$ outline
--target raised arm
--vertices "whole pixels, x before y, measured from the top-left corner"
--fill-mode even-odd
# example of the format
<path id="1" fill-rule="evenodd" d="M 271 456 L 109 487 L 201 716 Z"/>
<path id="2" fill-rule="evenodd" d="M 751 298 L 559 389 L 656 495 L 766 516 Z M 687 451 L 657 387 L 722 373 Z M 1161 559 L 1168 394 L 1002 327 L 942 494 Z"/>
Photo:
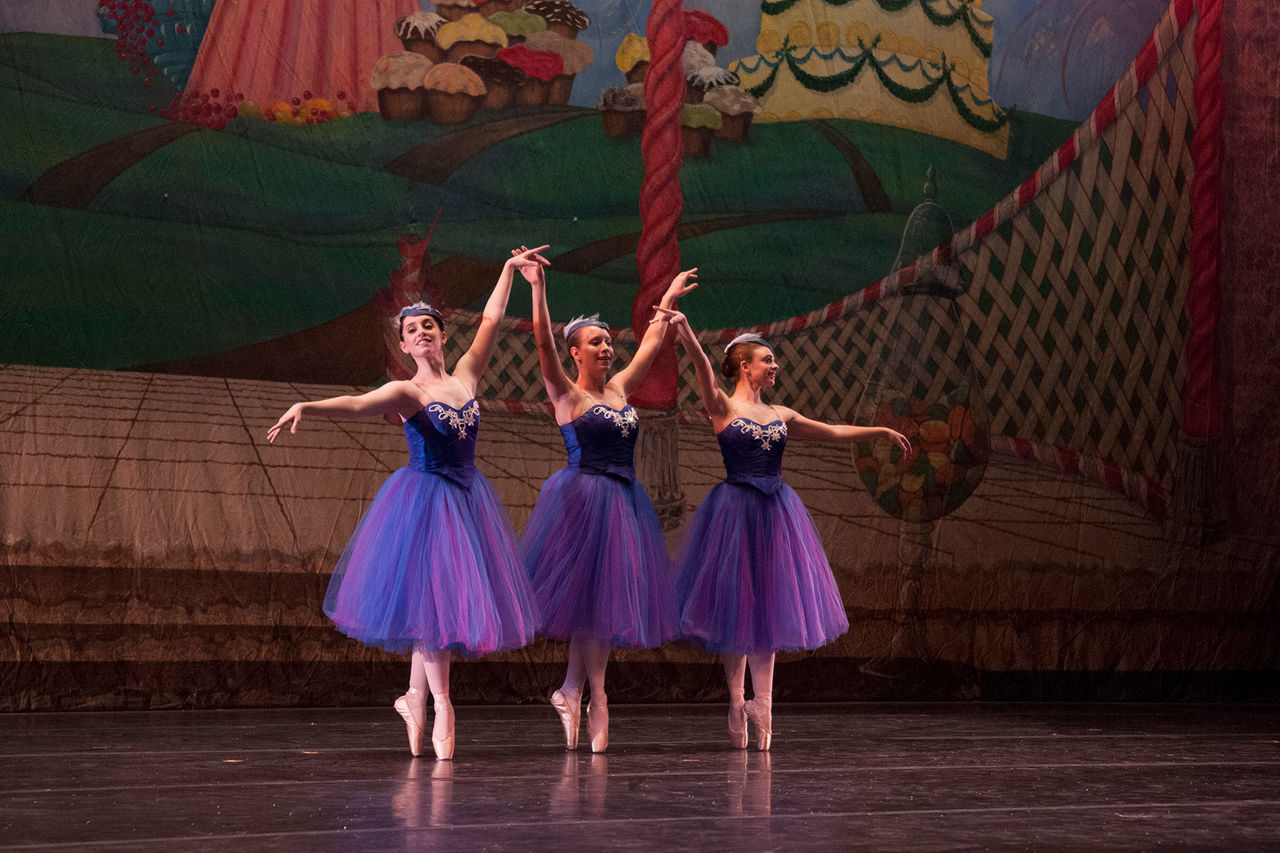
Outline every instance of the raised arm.
<path id="1" fill-rule="evenodd" d="M 559 356 L 546 299 L 546 285 L 544 267 L 540 264 L 521 266 L 521 272 L 532 288 L 532 299 L 534 334 L 544 385 L 553 405 L 558 405 L 571 393 L 572 383 L 565 372 Z"/>
<path id="2" fill-rule="evenodd" d="M 348 419 L 395 414 L 411 416 L 419 407 L 418 396 L 412 382 L 399 381 L 388 383 L 378 388 L 361 395 L 345 395 L 321 400 L 295 403 L 268 431 L 268 441 L 272 443 L 287 424 L 291 434 L 295 434 L 304 416 L 320 415 L 335 419 Z"/>
<path id="3" fill-rule="evenodd" d="M 625 398 L 642 383 L 657 353 L 664 341 L 668 327 L 668 320 L 675 313 L 673 309 L 675 301 L 697 287 L 696 277 L 697 267 L 681 272 L 674 278 L 655 309 L 659 309 L 647 328 L 634 356 L 626 367 L 619 372 L 614 382 Z"/>
<path id="4" fill-rule="evenodd" d="M 670 326 L 674 328 L 694 367 L 700 396 L 705 410 L 714 421 L 727 418 L 730 412 L 729 402 L 716 377 L 714 368 L 705 351 L 689 326 L 687 320 L 682 313 L 659 307 L 657 312 L 667 315 Z"/>
<path id="5" fill-rule="evenodd" d="M 480 378 L 488 365 L 496 342 L 498 326 L 505 314 L 515 271 L 529 265 L 547 265 L 548 261 L 539 254 L 549 246 L 544 245 L 533 249 L 526 249 L 514 255 L 506 261 L 484 310 L 482 319 L 469 349 L 459 360 L 455 366 L 453 376 L 463 383 L 474 394 Z"/>
<path id="6" fill-rule="evenodd" d="M 778 406 L 778 410 L 783 413 L 790 437 L 801 439 L 849 443 L 859 441 L 887 440 L 895 444 L 906 454 L 911 454 L 912 448 L 910 441 L 901 433 L 886 427 L 865 427 L 850 425 L 834 425 L 810 419 L 786 407 Z"/>

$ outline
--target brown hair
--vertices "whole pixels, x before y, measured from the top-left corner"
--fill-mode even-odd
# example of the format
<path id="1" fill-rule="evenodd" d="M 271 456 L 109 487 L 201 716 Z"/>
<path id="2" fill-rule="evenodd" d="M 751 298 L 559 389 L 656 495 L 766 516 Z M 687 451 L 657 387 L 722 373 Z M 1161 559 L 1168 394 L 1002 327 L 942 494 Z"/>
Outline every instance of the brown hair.
<path id="1" fill-rule="evenodd" d="M 770 349 L 762 344 L 751 341 L 745 341 L 729 347 L 721 364 L 721 373 L 728 381 L 736 382 L 739 376 L 741 362 L 751 360 L 754 356 L 756 348 L 765 349 Z"/>
<path id="2" fill-rule="evenodd" d="M 423 314 L 419 315 L 412 315 L 410 316 L 428 317 L 432 319 L 436 327 L 439 331 L 447 336 L 447 332 L 441 320 L 433 315 L 429 314 Z M 398 338 L 403 340 L 403 329 L 404 321 L 409 317 L 402 316 L 397 319 L 397 330 Z"/>
<path id="3" fill-rule="evenodd" d="M 608 336 L 612 346 L 613 335 L 612 331 L 606 326 L 601 326 L 594 324 L 587 324 L 579 327 L 572 332 L 565 340 L 567 349 L 571 350 L 572 348 L 581 346 L 579 342 L 581 333 L 589 329 L 596 329 L 603 332 Z"/>

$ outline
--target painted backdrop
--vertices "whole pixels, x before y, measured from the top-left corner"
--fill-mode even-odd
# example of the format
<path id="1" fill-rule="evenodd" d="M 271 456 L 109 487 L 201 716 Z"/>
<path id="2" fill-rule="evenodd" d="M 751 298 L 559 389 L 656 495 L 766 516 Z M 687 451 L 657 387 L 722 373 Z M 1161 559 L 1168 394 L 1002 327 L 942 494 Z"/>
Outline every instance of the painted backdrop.
<path id="1" fill-rule="evenodd" d="M 401 372 L 387 319 L 420 295 L 449 310 L 457 354 L 511 246 L 550 242 L 552 316 L 601 312 L 627 353 L 651 287 L 678 264 L 699 267 L 703 286 L 682 305 L 712 353 L 746 327 L 772 338 L 785 365 L 776 399 L 819 418 L 891 425 L 913 437 L 910 457 L 876 446 L 791 448 L 788 470 L 823 534 L 854 627 L 830 648 L 795 658 L 779 698 L 1252 696 L 1275 688 L 1276 542 L 1235 525 L 1222 477 L 1223 395 L 1232 393 L 1218 341 L 1222 15 L 1218 2 L 970 0 L 696 0 L 682 5 L 558 0 L 249 2 L 245 0 L 22 0 L 0 8 L 0 90 L 9 118 L 0 130 L 0 256 L 6 309 L 0 315 L 1 596 L 10 614 L 0 708 L 211 706 L 383 701 L 403 666 L 332 633 L 318 609 L 328 574 L 363 506 L 404 456 L 398 431 L 383 424 L 314 424 L 281 446 L 265 445 L 265 429 L 291 401 L 369 387 Z M 563 452 L 545 406 L 529 329 L 529 292 L 516 288 L 501 350 L 488 377 L 479 464 L 497 485 L 518 529 Z M 719 476 L 719 459 L 686 380 L 688 365 L 670 358 L 644 392 L 650 411 L 638 461 L 676 545 L 692 509 Z M 715 665 L 690 647 L 619 655 L 618 700 L 700 698 L 719 689 Z M 458 669 L 457 695 L 484 701 L 530 701 L 552 684 L 565 650 L 546 642 Z"/>

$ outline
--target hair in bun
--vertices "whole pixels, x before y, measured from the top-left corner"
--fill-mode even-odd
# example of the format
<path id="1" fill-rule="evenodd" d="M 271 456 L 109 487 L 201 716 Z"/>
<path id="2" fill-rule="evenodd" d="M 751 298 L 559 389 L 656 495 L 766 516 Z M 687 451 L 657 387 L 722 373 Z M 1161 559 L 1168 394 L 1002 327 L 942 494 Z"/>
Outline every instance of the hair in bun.
<path id="1" fill-rule="evenodd" d="M 736 382 L 739 376 L 741 362 L 749 360 L 754 356 L 754 347 L 761 347 L 772 351 L 770 344 L 758 333 L 748 332 L 739 335 L 729 341 L 726 347 L 725 357 L 721 367 L 722 374 L 727 380 Z"/>

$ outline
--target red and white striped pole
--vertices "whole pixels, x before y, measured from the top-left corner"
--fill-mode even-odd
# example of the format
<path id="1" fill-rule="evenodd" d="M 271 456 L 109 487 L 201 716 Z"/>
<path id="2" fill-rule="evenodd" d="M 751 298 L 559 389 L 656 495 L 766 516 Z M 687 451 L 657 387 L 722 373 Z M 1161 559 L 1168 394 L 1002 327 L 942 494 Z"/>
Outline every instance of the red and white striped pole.
<path id="1" fill-rule="evenodd" d="M 632 325 L 638 340 L 642 338 L 652 314 L 652 309 L 681 267 L 677 231 L 684 203 L 679 179 L 684 150 L 680 120 L 685 84 L 681 60 L 685 40 L 683 0 L 654 0 L 647 22 L 646 34 L 651 60 L 645 78 L 644 93 L 647 115 L 641 138 L 644 173 L 639 199 L 642 230 L 637 252 L 640 288 L 632 307 Z M 667 347 L 657 355 L 643 384 L 631 395 L 632 403 L 641 408 L 670 408 L 675 405 L 678 362 L 673 348 Z"/>

